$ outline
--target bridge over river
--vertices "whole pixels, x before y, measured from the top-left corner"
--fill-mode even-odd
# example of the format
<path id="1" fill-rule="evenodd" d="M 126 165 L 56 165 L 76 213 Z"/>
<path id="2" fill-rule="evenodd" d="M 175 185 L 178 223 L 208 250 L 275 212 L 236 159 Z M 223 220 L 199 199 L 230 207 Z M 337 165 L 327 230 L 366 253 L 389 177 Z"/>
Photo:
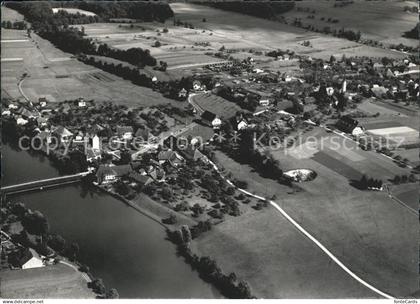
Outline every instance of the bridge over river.
<path id="1" fill-rule="evenodd" d="M 28 192 L 28 191 L 41 190 L 62 185 L 73 183 L 81 181 L 82 178 L 90 173 L 90 171 L 86 171 L 88 172 L 83 172 L 71 175 L 61 176 L 56 177 L 52 178 L 37 180 L 18 184 L 1 187 L 0 190 L 1 196 L 4 197 L 7 195 Z"/>

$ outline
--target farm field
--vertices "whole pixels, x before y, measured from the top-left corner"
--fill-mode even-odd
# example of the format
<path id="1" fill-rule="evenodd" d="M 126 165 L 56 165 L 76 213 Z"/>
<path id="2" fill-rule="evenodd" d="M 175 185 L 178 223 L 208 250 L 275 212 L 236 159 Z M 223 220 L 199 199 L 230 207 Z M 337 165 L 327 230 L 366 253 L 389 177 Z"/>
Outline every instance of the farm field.
<path id="1" fill-rule="evenodd" d="M 399 155 L 403 158 L 401 159 L 407 158 L 413 166 L 417 166 L 420 165 L 420 159 L 419 161 L 420 152 L 420 148 L 412 148 L 408 149 L 398 149 L 393 151 L 393 152 L 395 155 Z"/>
<path id="2" fill-rule="evenodd" d="M 391 127 L 406 126 L 419 131 L 420 129 L 418 122 L 418 117 L 419 113 L 418 109 L 414 109 L 411 111 L 400 108 L 387 104 L 383 102 L 378 102 L 366 100 L 359 104 L 357 109 L 368 114 L 373 115 L 379 113 L 379 117 L 367 117 L 357 118 L 360 124 L 368 129 L 373 129 L 376 123 L 386 123 L 381 126 L 379 124 L 377 128 L 384 127 Z"/>
<path id="3" fill-rule="evenodd" d="M 99 43 L 105 43 L 119 49 L 127 49 L 137 47 L 145 49 L 149 49 L 151 54 L 159 61 L 164 61 L 168 63 L 168 70 L 184 70 L 209 64 L 224 61 L 204 54 L 208 51 L 217 51 L 223 44 L 224 39 L 216 36 L 211 36 L 209 32 L 203 32 L 197 29 L 189 29 L 175 26 L 167 22 L 166 24 L 158 23 L 147 22 L 143 23 L 126 24 L 110 23 L 96 23 L 83 25 L 86 35 Z M 195 44 L 202 42 L 210 42 L 211 46 L 200 46 Z M 156 41 L 161 43 L 161 47 L 153 47 Z M 168 29 L 167 33 L 162 32 L 164 28 Z M 81 26 L 76 27 L 81 28 Z"/>
<path id="4" fill-rule="evenodd" d="M 407 205 L 415 210 L 418 210 L 419 206 L 419 194 L 418 183 L 409 183 L 411 184 L 406 184 L 394 186 L 390 187 L 393 194 L 396 198 L 400 200 Z"/>
<path id="5" fill-rule="evenodd" d="M 418 21 L 418 14 L 404 11 L 404 6 L 418 6 L 417 1 L 387 1 L 386 5 L 375 1 L 354 1 L 350 4 L 343 7 L 334 7 L 335 2 L 323 1 L 306 1 L 299 3 L 298 1 L 294 9 L 284 14 L 280 15 L 285 17 L 287 21 L 292 22 L 296 18 L 301 18 L 302 23 L 312 25 L 322 30 L 327 25 L 332 29 L 340 30 L 341 28 L 350 29 L 361 32 L 363 39 L 371 39 L 388 44 L 402 44 L 415 47 L 419 45 L 417 39 L 409 39 L 402 37 L 403 33 L 414 28 Z M 340 20 L 338 23 L 334 23 L 326 22 L 328 18 Z M 298 11 L 298 9 L 306 9 L 309 8 L 310 12 Z M 314 15 L 314 19 L 307 18 L 308 15 Z M 321 20 L 322 16 L 326 19 Z M 354 20 L 357 15 L 357 21 Z M 315 10 L 315 14 L 311 11 Z"/>
<path id="6" fill-rule="evenodd" d="M 246 165 L 240 165 L 222 153 L 217 152 L 216 156 L 220 164 L 237 178 L 248 181 L 249 191 L 268 197 L 276 195 L 275 201 L 287 212 L 331 251 L 346 265 L 362 278 L 376 287 L 393 295 L 404 296 L 418 290 L 416 266 L 418 251 L 417 246 L 411 240 L 417 237 L 417 217 L 406 208 L 391 199 L 384 192 L 362 191 L 348 185 L 352 174 L 365 172 L 372 176 L 385 180 L 401 172 L 409 175 L 409 170 L 400 168 L 392 162 L 375 153 L 361 150 L 356 152 L 360 159 L 352 163 L 347 159 L 356 156 L 352 153 L 345 157 L 344 152 L 338 151 L 335 158 L 323 150 L 334 162 L 320 162 L 310 157 L 298 159 L 278 151 L 272 155 L 279 160 L 283 170 L 306 168 L 314 170 L 318 175 L 314 181 L 297 184 L 302 190 L 294 191 L 270 179 L 263 178 Z M 223 256 L 219 262 L 237 264 L 238 256 L 241 246 L 248 246 L 242 234 L 221 228 L 236 246 L 228 254 L 232 257 Z M 252 282 L 263 281 L 263 271 L 249 274 L 248 270 L 259 265 L 261 261 L 250 261 L 245 265 L 239 266 L 238 276 L 244 275 Z M 271 229 L 275 229 L 274 226 L 260 233 L 257 239 L 261 239 L 255 248 L 264 248 L 263 240 L 269 241 Z M 215 241 L 214 248 L 218 248 L 216 237 L 212 240 L 203 238 L 200 244 L 209 250 Z M 259 219 L 248 223 L 247 227 L 260 226 Z M 329 136 L 323 130 L 315 129 L 319 136 Z M 276 259 L 275 264 L 267 265 L 268 270 L 281 262 Z M 406 248 L 403 255 L 400 250 L 401 246 Z M 220 254 L 217 249 L 213 249 L 216 256 Z M 279 244 L 279 250 L 284 247 Z M 345 168 L 351 168 L 351 172 Z M 341 156 L 339 160 L 337 154 Z M 257 288 L 251 283 L 253 288 Z"/>
<path id="7" fill-rule="evenodd" d="M 41 268 L 37 268 L 21 270 L 10 270 L 2 271 L 1 285 L 0 287 L 2 298 L 79 298 L 95 298 L 96 294 L 87 287 L 87 282 L 82 278 L 81 274 L 68 266 L 61 264 L 54 265 Z"/>
<path id="8" fill-rule="evenodd" d="M 21 91 L 31 100 L 36 100 L 41 97 L 45 97 L 50 101 L 62 101 L 82 97 L 99 101 L 110 101 L 131 106 L 147 106 L 159 104 L 173 103 L 168 99 L 164 98 L 161 94 L 150 89 L 138 86 L 113 75 L 78 61 L 70 55 L 59 50 L 47 41 L 34 34 L 30 40 L 26 35 L 26 31 L 2 29 L 2 78 L 2 95 L 24 101 L 24 97 L 18 87 L 19 82 L 24 72 L 28 75 L 21 84 Z"/>
<path id="9" fill-rule="evenodd" d="M 329 59 L 331 55 L 340 57 L 344 54 L 347 56 L 364 56 L 381 57 L 386 56 L 396 58 L 403 58 L 404 54 L 388 50 L 370 47 L 346 40 L 334 37 L 308 31 L 288 25 L 255 17 L 220 10 L 208 7 L 186 3 L 171 3 L 171 7 L 175 14 L 176 18 L 191 23 L 196 26 L 213 32 L 213 36 L 225 38 L 224 44 L 226 48 L 233 49 L 247 49 L 252 48 L 261 50 L 286 49 L 292 50 L 298 53 L 318 58 Z M 310 40 L 312 47 L 306 47 L 301 44 L 306 40 Z M 207 19 L 207 22 L 202 22 L 203 17 Z"/>
<path id="10" fill-rule="evenodd" d="M 391 179 L 397 174 L 408 174 L 409 170 L 405 168 L 401 168 L 388 159 L 372 151 L 364 151 L 355 143 L 351 140 L 342 137 L 333 133 L 328 133 L 321 129 L 317 128 L 304 136 L 308 137 L 311 136 L 311 141 L 305 142 L 284 151 L 280 150 L 271 152 L 275 157 L 279 159 L 284 170 L 296 169 L 296 159 L 303 166 L 305 165 L 311 167 L 315 165 L 314 161 L 347 178 L 349 181 L 353 179 L 360 179 L 363 174 L 373 178 L 377 178 L 385 180 Z"/>

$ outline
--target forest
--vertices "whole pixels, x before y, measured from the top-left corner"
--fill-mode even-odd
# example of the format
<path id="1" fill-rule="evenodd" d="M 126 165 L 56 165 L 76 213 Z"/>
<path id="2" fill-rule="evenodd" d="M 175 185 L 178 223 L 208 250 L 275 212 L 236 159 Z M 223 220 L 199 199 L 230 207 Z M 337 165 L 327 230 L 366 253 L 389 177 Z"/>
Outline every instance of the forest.
<path id="1" fill-rule="evenodd" d="M 227 2 L 210 2 L 206 3 L 200 2 L 200 4 L 208 5 L 220 9 L 250 15 L 257 17 L 269 19 L 276 19 L 276 15 L 287 12 L 291 10 L 295 7 L 295 3 L 292 1 L 229 1 Z"/>

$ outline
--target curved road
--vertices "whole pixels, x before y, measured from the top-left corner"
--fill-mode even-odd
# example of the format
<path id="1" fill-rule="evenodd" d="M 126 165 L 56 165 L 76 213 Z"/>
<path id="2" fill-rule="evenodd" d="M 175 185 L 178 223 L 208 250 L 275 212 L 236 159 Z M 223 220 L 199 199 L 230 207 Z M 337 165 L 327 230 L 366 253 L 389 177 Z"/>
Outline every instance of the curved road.
<path id="1" fill-rule="evenodd" d="M 267 200 L 266 198 L 256 195 L 245 190 L 235 186 L 231 181 L 222 175 L 218 167 L 209 158 L 208 160 L 209 162 L 224 180 L 239 191 L 249 196 L 251 196 L 260 200 L 263 200 L 269 203 L 279 212 L 295 227 L 301 232 L 312 242 L 326 254 L 342 269 L 354 279 L 363 285 L 384 298 L 391 299 L 395 298 L 376 288 L 365 281 L 356 274 L 354 273 L 348 268 L 332 253 L 313 236 L 307 231 L 299 224 L 286 212 L 275 202 L 271 200 Z"/>

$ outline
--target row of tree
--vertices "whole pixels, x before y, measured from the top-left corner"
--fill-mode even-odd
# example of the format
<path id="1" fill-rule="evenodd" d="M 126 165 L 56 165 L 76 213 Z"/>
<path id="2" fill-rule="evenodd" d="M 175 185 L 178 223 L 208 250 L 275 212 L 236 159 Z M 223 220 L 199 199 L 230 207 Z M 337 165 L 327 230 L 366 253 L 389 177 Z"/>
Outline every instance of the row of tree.
<path id="1" fill-rule="evenodd" d="M 293 9 L 295 5 L 294 1 L 235 1 L 225 1 L 221 2 L 205 2 L 204 4 L 220 9 L 249 15 L 261 18 L 268 19 L 276 19 L 278 15 L 289 11 Z M 199 3 L 202 4 L 202 2 Z"/>
<path id="2" fill-rule="evenodd" d="M 178 230 L 174 231 L 168 231 L 169 239 L 173 241 L 178 246 L 178 251 L 192 267 L 198 271 L 200 275 L 204 280 L 213 284 L 219 289 L 222 294 L 229 298 L 236 299 L 248 299 L 253 298 L 249 284 L 246 282 L 238 279 L 234 272 L 227 275 L 223 273 L 221 269 L 213 259 L 207 256 L 200 257 L 192 252 L 189 246 L 193 237 L 192 232 L 186 224 Z M 201 230 L 209 227 L 205 222 L 200 222 Z"/>
<path id="3" fill-rule="evenodd" d="M 65 7 L 77 8 L 95 13 L 102 18 L 106 20 L 114 18 L 127 18 L 150 22 L 151 21 L 157 21 L 162 22 L 174 16 L 174 14 L 169 4 L 163 1 L 97 1 L 68 1 L 62 2 L 62 6 Z"/>
<path id="4" fill-rule="evenodd" d="M 43 22 L 44 19 L 49 24 L 52 18 L 57 23 L 61 25 L 77 24 L 72 22 L 77 22 L 78 24 L 96 22 L 103 20 L 107 21 L 113 18 L 127 18 L 145 21 L 156 21 L 163 22 L 174 15 L 172 10 L 168 3 L 164 2 L 134 1 L 62 1 L 55 3 L 45 1 L 43 2 L 12 2 L 5 4 L 9 7 L 16 10 L 24 15 L 29 22 Z M 58 5 L 63 8 L 75 8 L 95 13 L 96 16 L 92 15 L 88 16 L 83 14 L 70 14 L 62 10 L 55 14 L 53 13 L 52 8 Z"/>
<path id="5" fill-rule="evenodd" d="M 1 27 L 7 29 L 27 30 L 27 26 L 26 22 L 22 21 L 17 21 L 13 22 L 9 21 L 2 21 L 1 23 Z"/>
<path id="6" fill-rule="evenodd" d="M 363 175 L 357 184 L 358 188 L 362 190 L 373 189 L 371 188 L 377 189 L 381 189 L 383 184 L 382 180 L 375 179 L 371 178 L 369 178 L 365 175 Z"/>
<path id="7" fill-rule="evenodd" d="M 119 49 L 110 47 L 106 44 L 100 44 L 97 50 L 96 55 L 103 56 L 112 58 L 129 63 L 142 68 L 147 65 L 148 66 L 154 66 L 157 64 L 157 60 L 151 55 L 149 50 L 147 49 L 144 50 L 140 48 L 131 48 L 124 50 Z"/>

